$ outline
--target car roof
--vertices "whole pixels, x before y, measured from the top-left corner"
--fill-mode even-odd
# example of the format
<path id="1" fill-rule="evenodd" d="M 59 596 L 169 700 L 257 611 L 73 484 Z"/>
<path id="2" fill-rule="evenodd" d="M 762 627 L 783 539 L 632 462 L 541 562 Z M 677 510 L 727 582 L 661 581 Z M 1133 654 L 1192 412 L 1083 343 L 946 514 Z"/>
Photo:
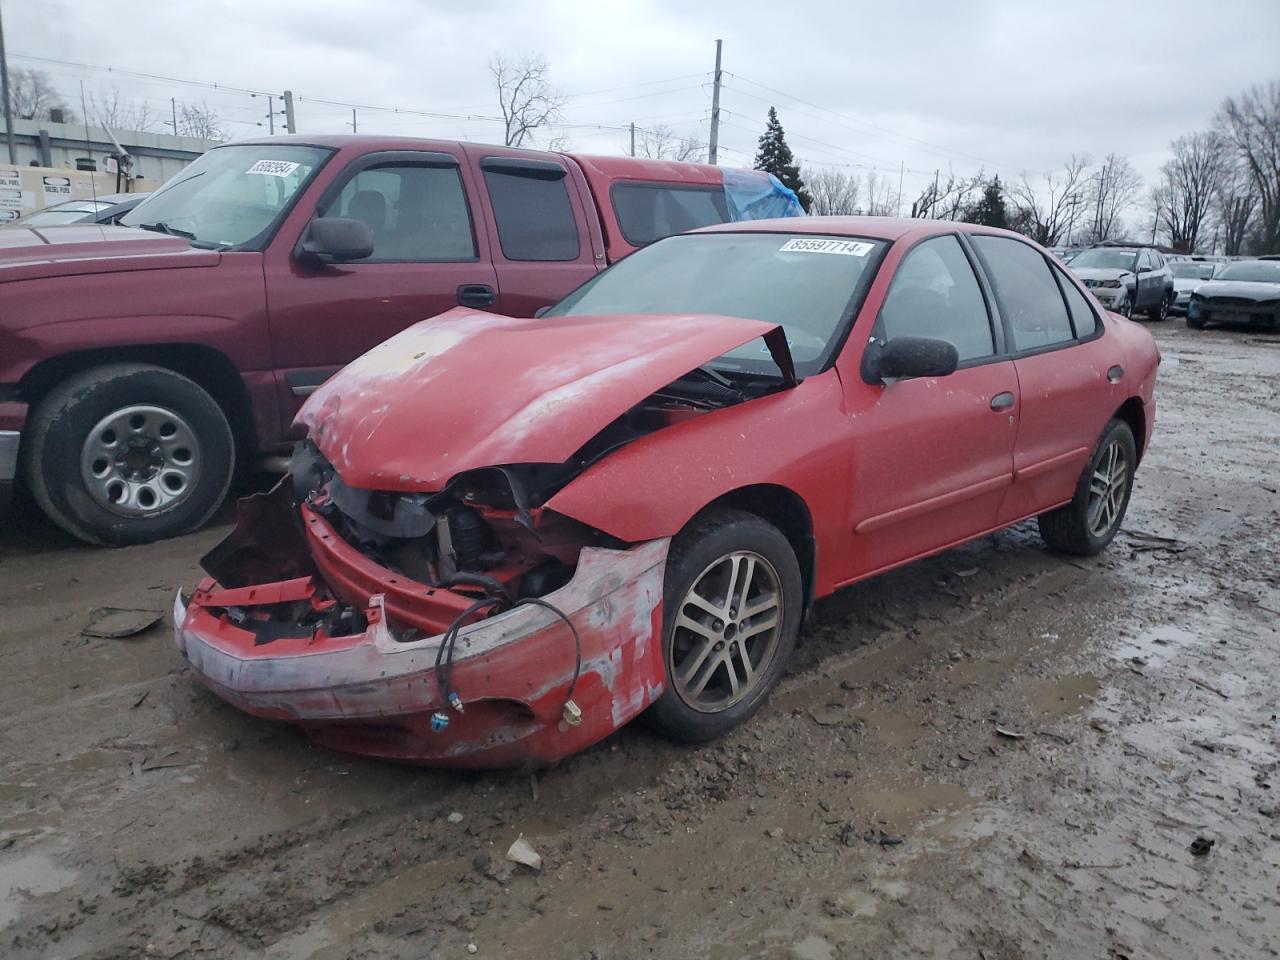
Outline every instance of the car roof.
<path id="1" fill-rule="evenodd" d="M 954 221 L 870 216 L 806 216 L 802 217 L 729 222 L 700 228 L 697 233 L 746 232 L 795 233 L 843 236 L 894 241 L 907 237 L 918 238 L 962 232 L 1005 236 L 1026 241 L 1025 237 L 1008 230 Z"/>

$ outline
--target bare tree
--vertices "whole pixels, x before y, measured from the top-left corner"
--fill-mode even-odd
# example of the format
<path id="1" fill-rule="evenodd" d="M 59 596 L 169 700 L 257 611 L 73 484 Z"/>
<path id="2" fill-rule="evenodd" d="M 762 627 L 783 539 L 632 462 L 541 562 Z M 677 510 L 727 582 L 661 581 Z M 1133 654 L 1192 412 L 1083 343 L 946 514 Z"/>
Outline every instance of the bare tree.
<path id="1" fill-rule="evenodd" d="M 1014 209 L 1012 221 L 1015 229 L 1044 246 L 1055 246 L 1069 240 L 1083 213 L 1087 202 L 1087 170 L 1090 162 L 1087 157 L 1073 154 L 1058 173 L 1045 174 L 1039 183 L 1034 184 L 1024 175 L 1018 183 L 1011 185 L 1009 191 Z"/>
<path id="2" fill-rule="evenodd" d="M 985 181 L 982 171 L 972 177 L 966 178 L 957 177 L 953 171 L 949 171 L 947 180 L 943 183 L 937 174 L 934 180 L 929 182 L 913 202 L 910 215 L 914 218 L 924 218 L 942 220 L 959 220 L 964 209 L 971 203 L 973 192 Z"/>
<path id="3" fill-rule="evenodd" d="M 159 124 L 160 117 L 148 105 L 145 101 L 134 101 L 122 95 L 118 88 L 112 86 L 111 90 L 90 94 L 87 100 L 87 111 L 91 122 L 99 126 L 108 128 L 114 131 L 149 131 Z"/>
<path id="4" fill-rule="evenodd" d="M 895 216 L 897 211 L 897 203 L 896 188 L 890 177 L 878 177 L 873 169 L 868 174 L 866 184 L 867 201 L 865 207 L 865 214 L 872 216 Z"/>
<path id="5" fill-rule="evenodd" d="M 1253 193 L 1257 200 L 1257 225 L 1262 252 L 1273 253 L 1280 252 L 1280 81 L 1273 81 L 1264 86 L 1255 86 L 1238 97 L 1225 99 L 1216 118 L 1218 125 L 1235 150 L 1252 183 Z"/>
<path id="6" fill-rule="evenodd" d="M 1242 253 L 1255 218 L 1258 202 L 1251 176 L 1238 163 L 1229 166 L 1218 186 L 1215 198 L 1215 210 L 1222 237 L 1222 252 L 1231 257 Z"/>
<path id="7" fill-rule="evenodd" d="M 10 106 L 15 117 L 30 120 L 48 120 L 52 111 L 62 111 L 65 123 L 75 119 L 66 101 L 56 89 L 47 73 L 30 68 L 15 68 L 9 71 L 9 88 Z"/>
<path id="8" fill-rule="evenodd" d="M 1133 204 L 1142 186 L 1142 180 L 1127 158 L 1113 153 L 1106 156 L 1097 170 L 1089 179 L 1089 221 L 1088 238 L 1094 243 L 1116 238 L 1120 232 L 1121 222 L 1120 217 Z"/>
<path id="9" fill-rule="evenodd" d="M 860 189 L 860 178 L 855 174 L 829 168 L 805 169 L 801 174 L 812 200 L 809 210 L 810 215 L 849 215 L 858 213 L 858 201 Z"/>
<path id="10" fill-rule="evenodd" d="M 686 162 L 705 162 L 706 147 L 697 137 L 681 137 L 668 125 L 660 123 L 650 128 L 636 127 L 635 148 L 635 155 L 653 159 L 662 159 Z"/>
<path id="11" fill-rule="evenodd" d="M 1180 137 L 1171 143 L 1172 158 L 1163 165 L 1160 182 L 1153 190 L 1157 226 L 1162 226 L 1167 230 L 1172 248 L 1184 252 L 1195 252 L 1210 216 L 1215 197 L 1228 168 L 1228 156 L 1225 141 L 1216 132 L 1200 132 Z"/>
<path id="12" fill-rule="evenodd" d="M 184 103 L 178 115 L 178 133 L 183 136 L 199 138 L 208 141 L 217 141 L 226 139 L 227 135 L 216 112 L 205 103 L 197 104 L 188 104 Z"/>
<path id="13" fill-rule="evenodd" d="M 549 68 L 544 57 L 540 55 L 526 55 L 512 61 L 499 55 L 491 60 L 489 66 L 498 95 L 505 132 L 504 143 L 508 146 L 522 146 L 540 128 L 548 126 L 559 118 L 565 97 L 548 82 Z"/>

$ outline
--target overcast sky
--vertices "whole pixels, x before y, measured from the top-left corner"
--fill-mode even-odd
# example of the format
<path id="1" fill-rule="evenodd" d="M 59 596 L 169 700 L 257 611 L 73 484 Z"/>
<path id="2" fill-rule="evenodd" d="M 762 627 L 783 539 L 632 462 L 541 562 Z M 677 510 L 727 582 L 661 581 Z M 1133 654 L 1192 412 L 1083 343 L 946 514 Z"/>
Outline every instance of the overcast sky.
<path id="1" fill-rule="evenodd" d="M 776 105 L 794 152 L 804 164 L 896 177 L 905 163 L 904 197 L 909 201 L 937 167 L 966 175 L 981 167 L 1007 178 L 1053 170 L 1071 153 L 1125 153 L 1148 179 L 1155 178 L 1171 138 L 1207 125 L 1223 97 L 1280 76 L 1280 0 L 1133 1 L 1123 0 L 896 0 L 782 3 L 657 0 L 612 3 L 389 0 L 161 0 L 123 5 L 82 0 L 0 0 L 11 66 L 44 69 L 78 110 L 81 79 L 90 93 L 115 88 L 167 120 L 170 98 L 213 106 L 234 137 L 257 136 L 267 106 L 245 93 L 147 79 L 32 58 L 46 58 L 264 91 L 294 90 L 299 132 L 339 132 L 350 119 L 350 108 L 313 102 L 327 100 L 459 115 L 462 119 L 433 119 L 359 109 L 360 131 L 494 141 L 501 127 L 479 118 L 497 113 L 487 62 L 495 54 L 543 53 L 558 87 L 569 96 L 562 133 L 581 152 L 622 152 L 627 124 L 667 124 L 683 135 L 707 137 L 715 38 L 724 39 L 721 163 L 749 166 L 769 104 Z"/>

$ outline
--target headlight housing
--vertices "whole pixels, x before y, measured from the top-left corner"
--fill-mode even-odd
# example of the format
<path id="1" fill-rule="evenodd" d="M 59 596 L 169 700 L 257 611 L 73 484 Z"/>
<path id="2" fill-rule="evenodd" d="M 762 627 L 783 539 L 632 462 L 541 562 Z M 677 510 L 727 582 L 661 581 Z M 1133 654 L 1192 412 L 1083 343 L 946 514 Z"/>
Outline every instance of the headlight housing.
<path id="1" fill-rule="evenodd" d="M 1121 286 L 1121 282 L 1117 279 L 1101 280 L 1100 286 L 1111 288 L 1118 288 Z"/>

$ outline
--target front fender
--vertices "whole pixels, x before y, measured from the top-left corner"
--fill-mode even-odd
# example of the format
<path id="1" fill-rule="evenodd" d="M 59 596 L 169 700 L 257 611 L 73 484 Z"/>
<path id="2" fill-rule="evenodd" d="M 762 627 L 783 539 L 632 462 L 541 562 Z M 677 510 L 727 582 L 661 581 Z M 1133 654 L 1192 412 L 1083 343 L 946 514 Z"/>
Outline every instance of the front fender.
<path id="1" fill-rule="evenodd" d="M 547 507 L 631 543 L 676 535 L 702 508 L 727 494 L 749 486 L 770 485 L 785 488 L 800 497 L 812 516 L 818 557 L 843 556 L 851 538 L 840 534 L 851 496 L 850 450 L 851 420 L 843 411 L 841 383 L 833 369 L 804 381 L 797 387 L 678 423 L 630 443 L 587 469 L 548 501 Z M 817 588 L 823 593 L 823 575 L 818 571 Z"/>

